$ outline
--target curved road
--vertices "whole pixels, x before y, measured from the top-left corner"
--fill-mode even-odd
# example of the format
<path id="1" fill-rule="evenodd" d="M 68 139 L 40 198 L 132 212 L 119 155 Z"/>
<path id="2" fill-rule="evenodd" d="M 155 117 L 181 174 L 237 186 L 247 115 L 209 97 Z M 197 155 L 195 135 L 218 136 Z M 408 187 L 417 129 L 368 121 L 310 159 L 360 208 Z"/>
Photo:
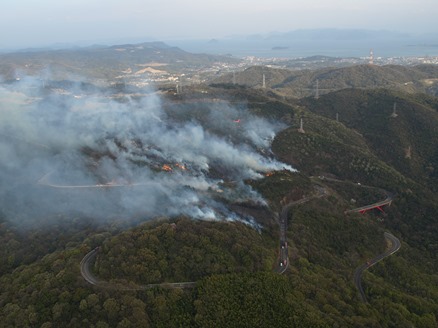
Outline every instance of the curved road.
<path id="1" fill-rule="evenodd" d="M 101 247 L 97 247 L 85 255 L 80 264 L 80 269 L 82 277 L 90 284 L 104 288 L 108 288 L 122 290 L 143 290 L 157 287 L 164 288 L 192 288 L 196 286 L 196 282 L 161 283 L 157 284 L 137 285 L 119 285 L 99 280 L 98 278 L 93 275 L 90 269 L 92 261 L 94 262 Z M 328 194 L 325 188 L 317 186 L 318 191 L 316 195 L 303 198 L 297 201 L 292 202 L 283 207 L 279 216 L 280 234 L 280 245 L 279 258 L 274 271 L 280 274 L 284 273 L 289 266 L 288 249 L 287 238 L 286 234 L 287 230 L 287 220 L 290 209 L 294 206 L 305 203 L 313 199 L 325 197 Z M 364 271 L 385 258 L 393 254 L 399 250 L 401 246 L 400 241 L 392 234 L 385 232 L 384 235 L 385 239 L 391 243 L 391 246 L 383 253 L 375 257 L 366 263 L 356 269 L 354 276 L 354 283 L 359 291 L 361 300 L 366 303 L 367 301 L 361 282 L 362 275 Z M 389 200 L 392 201 L 392 195 L 389 195 L 387 199 L 376 204 L 384 203 Z M 375 204 L 362 207 L 366 208 Z M 350 211 L 355 211 L 356 209 Z"/>
<path id="2" fill-rule="evenodd" d="M 163 288 L 192 288 L 196 286 L 196 282 L 188 282 L 168 283 L 164 283 L 141 285 L 122 285 L 114 284 L 100 280 L 94 276 L 90 269 L 92 262 L 94 262 L 101 247 L 97 247 L 85 255 L 80 264 L 80 269 L 82 277 L 90 284 L 104 288 L 114 289 L 121 290 L 144 290 L 158 287 Z"/>
<path id="3" fill-rule="evenodd" d="M 287 269 L 289 265 L 288 250 L 287 238 L 286 234 L 287 230 L 287 220 L 290 209 L 294 206 L 305 203 L 313 199 L 325 197 L 328 194 L 326 189 L 317 185 L 317 194 L 307 197 L 301 199 L 297 201 L 291 202 L 282 208 L 279 218 L 280 232 L 280 247 L 279 258 L 277 262 L 277 265 L 274 270 L 275 271 L 280 274 L 284 273 Z"/>
<path id="4" fill-rule="evenodd" d="M 112 183 L 112 182 L 104 184 L 84 185 L 60 185 L 51 183 L 45 180 L 53 173 L 53 171 L 46 174 L 42 177 L 36 182 L 39 185 L 45 186 L 53 188 L 66 189 L 71 189 L 92 188 L 108 188 L 125 187 L 129 187 L 144 186 L 148 184 L 144 183 Z"/>
<path id="5" fill-rule="evenodd" d="M 157 284 L 151 284 L 139 286 L 126 286 L 114 284 L 100 280 L 95 276 L 93 274 L 90 269 L 92 264 L 95 260 L 100 249 L 100 247 L 96 247 L 84 256 L 80 263 L 80 269 L 82 277 L 90 284 L 104 288 L 108 288 L 122 290 L 143 290 L 157 287 L 166 288 L 192 288 L 196 286 L 196 282 L 161 283 Z M 280 274 L 284 273 L 287 269 L 289 265 L 288 248 L 286 235 L 287 227 L 287 219 L 290 209 L 294 206 L 310 201 L 310 200 L 323 197 L 327 195 L 327 191 L 321 187 L 317 187 L 317 194 L 290 203 L 283 207 L 279 217 L 280 233 L 280 247 L 279 258 L 277 262 L 277 265 L 274 270 Z"/>
<path id="6" fill-rule="evenodd" d="M 391 246 L 383 253 L 375 257 L 366 263 L 357 268 L 354 274 L 354 282 L 356 286 L 359 291 L 360 297 L 363 302 L 367 302 L 366 296 L 361 283 L 361 280 L 363 272 L 385 258 L 393 254 L 399 250 L 401 246 L 400 240 L 390 233 L 386 232 L 384 234 L 385 239 L 391 243 Z"/>
<path id="7" fill-rule="evenodd" d="M 85 255 L 80 264 L 80 268 L 82 277 L 89 283 L 93 285 L 97 285 L 100 283 L 99 282 L 96 277 L 93 276 L 90 269 L 90 262 L 94 261 L 100 248 L 98 247 L 97 247 Z"/>
<path id="8" fill-rule="evenodd" d="M 353 213 L 355 212 L 358 213 L 364 212 L 372 209 L 380 207 L 386 205 L 390 205 L 392 202 L 394 197 L 392 194 L 388 194 L 387 198 L 381 201 L 368 205 L 353 209 L 344 211 L 344 214 Z"/>
<path id="9" fill-rule="evenodd" d="M 157 287 L 166 288 L 192 288 L 196 286 L 196 282 L 161 283 L 157 284 L 151 284 L 139 286 L 126 286 L 114 284 L 100 280 L 95 276 L 93 274 L 90 269 L 92 264 L 95 260 L 100 249 L 100 247 L 96 247 L 84 256 L 80 263 L 80 269 L 82 277 L 90 284 L 104 288 L 108 288 L 122 290 L 143 290 Z M 277 262 L 277 265 L 274 270 L 280 274 L 284 273 L 287 269 L 289 265 L 288 248 L 286 236 L 287 226 L 287 219 L 289 211 L 292 207 L 310 201 L 310 200 L 323 197 L 327 195 L 327 191 L 321 187 L 317 187 L 317 194 L 290 203 L 283 207 L 279 217 L 280 233 L 280 247 L 279 258 Z M 43 180 L 46 177 L 44 177 L 39 180 Z"/>
<path id="10" fill-rule="evenodd" d="M 371 204 L 356 208 L 349 210 L 344 211 L 344 214 L 353 213 L 362 213 L 372 209 L 391 204 L 394 198 L 394 194 L 387 191 L 381 188 L 370 186 L 358 184 L 356 184 L 362 188 L 367 188 L 376 189 L 380 191 L 388 196 L 384 200 Z M 328 181 L 342 183 L 351 183 L 353 182 L 330 178 L 323 176 L 319 176 L 318 179 Z M 313 178 L 317 178 L 315 177 L 310 177 Z M 356 185 L 354 182 L 353 184 Z"/>
<path id="11" fill-rule="evenodd" d="M 359 292 L 360 298 L 363 302 L 367 302 L 366 296 L 361 283 L 361 280 L 363 272 L 385 258 L 393 254 L 399 250 L 401 246 L 400 241 L 393 235 L 385 231 L 384 236 L 387 241 L 391 243 L 391 246 L 383 253 L 375 257 L 366 263 L 357 268 L 354 274 L 354 283 L 357 288 Z M 344 211 L 344 214 L 353 213 L 360 213 L 375 208 L 385 205 L 390 205 L 395 195 L 381 188 L 377 188 L 378 189 L 386 194 L 387 198 L 381 201 L 368 205 L 349 210 Z M 330 178 L 322 177 L 318 178 L 322 180 L 326 180 L 336 182 L 346 182 L 344 181 Z M 375 188 L 370 186 L 360 185 L 358 186 L 369 188 Z"/>

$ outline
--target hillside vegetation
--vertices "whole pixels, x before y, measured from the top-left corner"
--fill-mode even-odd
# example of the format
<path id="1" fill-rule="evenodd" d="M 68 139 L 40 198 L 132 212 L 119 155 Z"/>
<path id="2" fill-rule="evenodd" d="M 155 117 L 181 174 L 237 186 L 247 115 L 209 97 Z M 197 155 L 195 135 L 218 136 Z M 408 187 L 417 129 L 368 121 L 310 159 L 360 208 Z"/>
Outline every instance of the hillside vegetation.
<path id="1" fill-rule="evenodd" d="M 270 150 L 256 149 L 291 165 L 299 172 L 282 171 L 268 172 L 262 179 L 246 182 L 265 198 L 268 208 L 239 203 L 224 204 L 239 213 L 255 216 L 258 226 L 234 222 L 198 221 L 186 217 L 160 218 L 144 222 L 141 217 L 130 225 L 123 220 L 93 226 L 87 218 L 59 218 L 59 223 L 46 228 L 36 225 L 25 230 L 8 220 L 10 213 L 0 212 L 1 269 L 0 274 L 0 327 L 304 327 L 436 327 L 438 323 L 438 199 L 436 191 L 438 160 L 438 137 L 437 98 L 422 94 L 375 88 L 371 90 L 347 89 L 312 98 L 288 101 L 268 91 L 221 83 L 205 89 L 209 92 L 166 96 L 165 111 L 176 122 L 187 121 L 204 122 L 211 109 L 225 108 L 206 105 L 226 101 L 237 108 L 248 108 L 251 113 L 283 125 L 284 129 L 276 135 Z M 131 290 L 89 285 L 81 276 L 80 263 L 84 256 L 97 247 L 101 248 L 91 270 L 97 279 L 121 286 L 141 286 L 151 283 L 195 281 L 195 287 L 183 289 L 159 288 Z M 387 249 L 384 231 L 393 233 L 401 242 L 401 250 L 366 270 L 361 280 L 369 303 L 362 302 L 353 280 L 355 269 Z M 283 275 L 275 272 L 280 250 L 280 213 L 287 204 L 293 204 L 286 213 L 289 266 Z M 390 194 L 394 196 L 393 205 L 361 214 L 343 214 L 347 210 L 385 199 Z M 425 67 L 400 69 L 386 66 L 396 79 L 427 76 Z M 358 77 L 355 81 L 370 81 L 380 68 L 355 67 Z M 327 81 L 332 77 L 340 88 L 345 86 L 340 74 L 328 71 Z M 226 137 L 239 139 L 240 133 L 236 128 Z M 281 85 L 284 71 L 278 71 L 276 77 Z M 298 131 L 302 118 L 304 133 Z M 233 126 L 235 117 L 230 117 L 228 123 Z M 392 115 L 395 102 L 397 115 Z"/>
<path id="2" fill-rule="evenodd" d="M 266 87 L 272 90 L 282 96 L 300 98 L 315 95 L 317 82 L 320 95 L 329 93 L 338 90 L 350 88 L 357 89 L 384 88 L 410 93 L 423 92 L 436 95 L 436 84 L 438 76 L 438 69 L 433 65 L 421 65 L 410 67 L 395 65 L 387 65 L 383 66 L 371 65 L 357 65 L 338 68 L 323 68 L 315 70 L 290 70 L 257 66 L 251 67 L 241 72 L 235 74 L 235 82 L 238 84 L 253 87 L 262 87 L 263 75 L 265 75 Z M 213 83 L 233 83 L 233 75 L 228 74 L 214 80 Z"/>
<path id="3" fill-rule="evenodd" d="M 315 113 L 330 118 L 334 118 L 338 112 L 339 120 L 344 126 L 360 133 L 363 139 L 379 158 L 396 169 L 407 177 L 427 184 L 432 190 L 436 190 L 438 171 L 437 165 L 438 151 L 437 147 L 438 143 L 438 121 L 437 102 L 436 98 L 423 95 L 409 95 L 380 89 L 375 91 L 363 90 L 344 90 L 324 96 L 317 100 L 309 98 L 303 99 L 302 104 Z"/>
<path id="4" fill-rule="evenodd" d="M 7 54 L 0 54 L 0 75 L 5 79 L 14 79 L 23 75 L 34 75 L 44 71 L 48 72 L 53 79 L 65 79 L 79 76 L 97 79 L 106 79 L 111 80 L 121 75 L 135 73 L 148 68 L 171 73 L 178 72 L 183 69 L 208 66 L 217 61 L 230 62 L 239 62 L 233 58 L 203 54 L 193 54 L 174 47 L 169 46 L 161 42 L 147 42 L 139 44 L 130 44 L 111 46 L 100 46 L 52 51 L 25 51 Z"/>

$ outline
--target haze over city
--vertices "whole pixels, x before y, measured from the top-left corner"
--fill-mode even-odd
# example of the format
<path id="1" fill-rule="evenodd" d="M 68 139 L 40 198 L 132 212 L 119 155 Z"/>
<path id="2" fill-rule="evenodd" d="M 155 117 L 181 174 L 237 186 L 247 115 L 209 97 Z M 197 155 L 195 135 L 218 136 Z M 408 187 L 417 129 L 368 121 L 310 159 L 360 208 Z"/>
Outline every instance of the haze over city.
<path id="1" fill-rule="evenodd" d="M 0 27 L 3 32 L 0 41 L 0 49 L 35 46 L 42 46 L 58 43 L 78 43 L 136 39 L 162 40 L 222 38 L 233 35 L 268 34 L 275 31 L 284 32 L 301 29 L 336 28 L 386 30 L 414 34 L 428 34 L 437 30 L 438 3 L 434 0 L 359 0 L 355 1 L 345 0 L 326 1 L 322 0 L 297 1 L 275 0 L 270 1 L 226 0 L 205 2 L 198 0 L 177 1 L 163 0 L 153 0 L 149 1 L 131 0 L 120 1 L 114 0 L 68 0 L 60 2 L 53 0 L 3 0 L 0 15 Z"/>

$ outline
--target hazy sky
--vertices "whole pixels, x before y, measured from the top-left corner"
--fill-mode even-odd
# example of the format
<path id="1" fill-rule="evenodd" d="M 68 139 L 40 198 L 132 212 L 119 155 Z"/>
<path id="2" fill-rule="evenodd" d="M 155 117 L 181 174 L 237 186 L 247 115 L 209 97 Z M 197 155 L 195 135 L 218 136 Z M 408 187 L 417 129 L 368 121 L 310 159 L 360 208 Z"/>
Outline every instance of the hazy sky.
<path id="1" fill-rule="evenodd" d="M 274 31 L 285 32 L 298 29 L 319 28 L 350 28 L 383 29 L 395 31 L 422 33 L 438 31 L 438 0 L 212 0 L 208 1 L 194 0 L 0 0 L 0 47 L 33 46 L 61 42 L 92 41 L 145 37 L 165 40 L 181 38 L 220 38 L 228 35 L 266 33 Z"/>

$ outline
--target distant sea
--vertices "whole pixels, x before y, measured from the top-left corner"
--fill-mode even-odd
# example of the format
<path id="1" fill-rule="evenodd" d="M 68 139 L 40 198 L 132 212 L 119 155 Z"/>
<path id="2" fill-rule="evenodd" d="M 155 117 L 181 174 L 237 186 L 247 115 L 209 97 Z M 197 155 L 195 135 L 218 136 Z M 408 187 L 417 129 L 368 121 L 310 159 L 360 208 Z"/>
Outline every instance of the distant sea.
<path id="1" fill-rule="evenodd" d="M 179 47 L 187 52 L 227 55 L 238 57 L 252 56 L 261 57 L 282 57 L 291 58 L 306 57 L 316 55 L 320 55 L 336 57 L 368 57 L 370 53 L 370 49 L 373 49 L 374 57 L 407 57 L 414 56 L 418 57 L 429 56 L 438 56 L 438 39 L 435 44 L 433 40 L 405 40 L 401 39 L 391 40 L 384 40 L 380 39 L 375 41 L 371 40 L 362 41 L 340 40 L 313 40 L 309 41 L 301 40 L 294 40 L 290 41 L 284 40 L 251 40 L 223 39 L 225 40 L 165 41 L 170 45 Z"/>

